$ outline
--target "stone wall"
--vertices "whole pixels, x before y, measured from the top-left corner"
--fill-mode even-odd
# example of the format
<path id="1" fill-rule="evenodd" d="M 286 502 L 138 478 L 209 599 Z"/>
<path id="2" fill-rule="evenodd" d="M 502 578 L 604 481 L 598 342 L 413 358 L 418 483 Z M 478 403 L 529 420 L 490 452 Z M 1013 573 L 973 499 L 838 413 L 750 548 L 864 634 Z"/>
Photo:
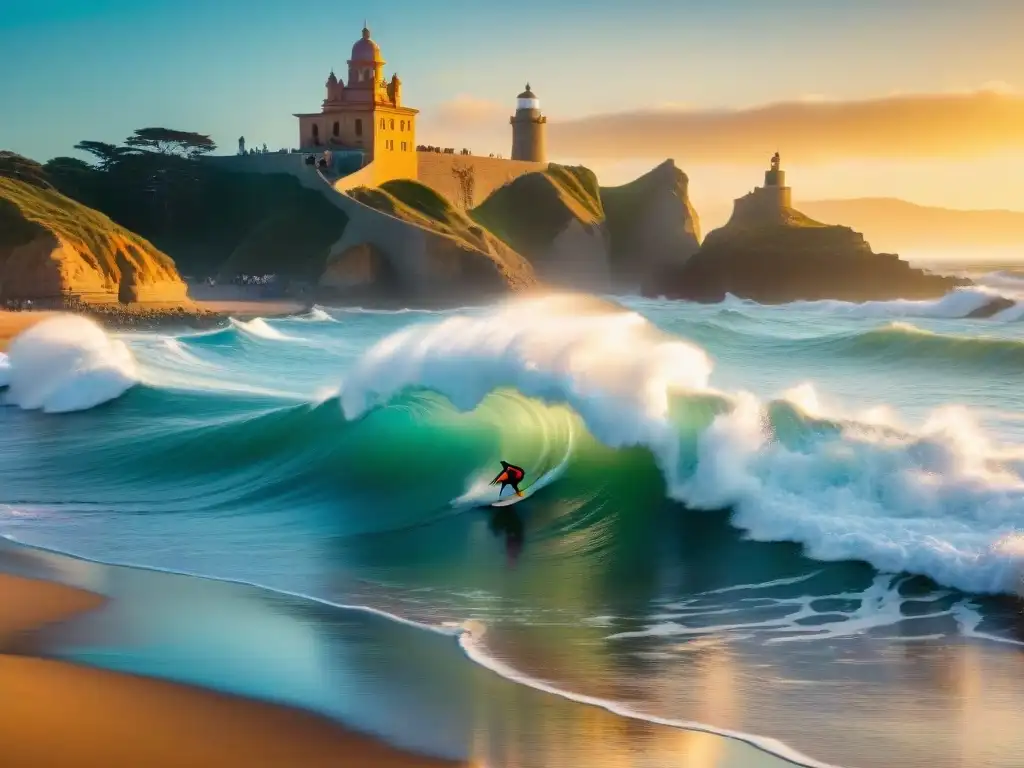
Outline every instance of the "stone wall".
<path id="1" fill-rule="evenodd" d="M 495 190 L 519 176 L 532 171 L 543 170 L 548 163 L 512 160 L 496 158 L 427 152 L 420 151 L 418 155 L 418 181 L 438 191 L 460 208 L 472 207 L 480 204 Z M 472 195 L 468 202 L 460 181 L 455 172 L 467 169 L 472 180 Z"/>
<path id="2" fill-rule="evenodd" d="M 786 210 L 792 207 L 791 188 L 778 186 L 757 187 L 753 192 L 735 200 L 732 219 L 756 221 L 777 219 Z"/>

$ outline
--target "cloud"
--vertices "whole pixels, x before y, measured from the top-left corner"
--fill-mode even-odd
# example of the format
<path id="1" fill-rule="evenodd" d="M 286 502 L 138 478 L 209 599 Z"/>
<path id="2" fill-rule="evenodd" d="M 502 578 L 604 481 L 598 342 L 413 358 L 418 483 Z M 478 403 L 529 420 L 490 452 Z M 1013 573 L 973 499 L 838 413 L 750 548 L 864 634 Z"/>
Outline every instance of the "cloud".
<path id="1" fill-rule="evenodd" d="M 816 164 L 847 160 L 884 160 L 937 158 L 960 159 L 988 156 L 1004 151 L 1024 149 L 1024 97 L 1010 91 L 1002 83 L 972 92 L 929 94 L 900 94 L 860 101 L 839 101 L 804 99 L 744 109 L 650 109 L 549 122 L 549 148 L 553 155 L 608 159 L 673 157 L 685 164 L 733 164 L 765 161 L 776 149 L 792 164 Z"/>
<path id="2" fill-rule="evenodd" d="M 508 118 L 512 113 L 510 106 L 460 93 L 455 99 L 440 104 L 436 109 L 432 110 L 428 120 L 432 123 L 449 128 L 467 127 L 471 128 L 490 127 L 496 123 L 500 126 L 507 125 Z"/>

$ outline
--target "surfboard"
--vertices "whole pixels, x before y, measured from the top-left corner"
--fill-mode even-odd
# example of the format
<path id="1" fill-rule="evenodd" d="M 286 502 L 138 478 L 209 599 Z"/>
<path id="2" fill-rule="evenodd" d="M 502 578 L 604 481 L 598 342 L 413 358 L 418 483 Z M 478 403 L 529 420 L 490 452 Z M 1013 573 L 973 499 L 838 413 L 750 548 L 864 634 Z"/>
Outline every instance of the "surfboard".
<path id="1" fill-rule="evenodd" d="M 490 507 L 500 507 L 511 506 L 528 498 L 528 495 L 525 491 L 523 496 L 513 495 L 489 504 Z"/>

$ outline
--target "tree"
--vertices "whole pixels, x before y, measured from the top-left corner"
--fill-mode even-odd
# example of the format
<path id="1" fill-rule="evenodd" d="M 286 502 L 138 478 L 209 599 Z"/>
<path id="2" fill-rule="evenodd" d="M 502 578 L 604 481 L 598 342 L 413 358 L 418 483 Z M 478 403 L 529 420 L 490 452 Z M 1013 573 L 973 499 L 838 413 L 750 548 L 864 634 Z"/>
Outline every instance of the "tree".
<path id="1" fill-rule="evenodd" d="M 209 136 L 197 133 L 157 127 L 151 127 L 136 130 L 133 135 L 127 138 L 124 143 L 129 147 L 146 151 L 167 155 L 171 155 L 189 159 L 195 159 L 216 149 L 216 144 Z"/>
<path id="2" fill-rule="evenodd" d="M 125 148 L 104 142 L 86 140 L 78 142 L 74 147 L 75 149 L 92 155 L 96 158 L 97 167 L 101 170 L 109 170 L 115 162 L 121 158 L 126 152 Z"/>
<path id="3" fill-rule="evenodd" d="M 38 162 L 9 151 L 0 151 L 0 177 L 6 177 L 15 179 L 43 188 L 51 188 L 52 186 L 47 178 L 44 168 Z"/>
<path id="4" fill-rule="evenodd" d="M 78 158 L 66 156 L 58 156 L 46 162 L 43 167 L 48 172 L 57 171 L 71 173 L 86 173 L 95 172 L 96 169 L 92 166 Z"/>

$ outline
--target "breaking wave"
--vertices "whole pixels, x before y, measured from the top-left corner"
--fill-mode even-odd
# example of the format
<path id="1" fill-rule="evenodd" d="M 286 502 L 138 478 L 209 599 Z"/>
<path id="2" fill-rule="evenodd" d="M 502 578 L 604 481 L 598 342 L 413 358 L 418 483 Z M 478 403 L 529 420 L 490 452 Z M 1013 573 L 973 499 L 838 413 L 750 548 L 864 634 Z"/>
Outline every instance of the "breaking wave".
<path id="1" fill-rule="evenodd" d="M 755 540 L 797 542 L 817 560 L 863 560 L 885 572 L 910 572 L 971 593 L 1014 592 L 1024 564 L 1024 538 L 1016 534 L 1024 515 L 1024 451 L 990 439 L 965 408 L 939 408 L 913 427 L 899 423 L 882 411 L 839 413 L 822 409 L 810 384 L 771 399 L 712 387 L 713 361 L 702 347 L 661 330 L 640 314 L 592 297 L 569 295 L 512 301 L 472 315 L 445 314 L 403 327 L 366 348 L 351 366 L 338 363 L 339 390 L 298 403 L 261 389 L 272 400 L 261 410 L 136 436 L 130 446 L 111 439 L 80 462 L 107 466 L 129 455 L 152 476 L 167 473 L 193 478 L 197 497 L 211 498 L 199 478 L 215 483 L 236 472 L 248 478 L 235 499 L 218 496 L 220 506 L 270 506 L 299 499 L 347 498 L 365 501 L 367 517 L 353 516 L 355 529 L 374 530 L 419 523 L 457 504 L 482 500 L 479 485 L 500 457 L 520 456 L 531 477 L 546 476 L 540 494 L 582 498 L 600 493 L 609 472 L 594 477 L 592 457 L 598 450 L 617 450 L 625 482 L 639 482 L 638 459 L 657 467 L 662 489 L 648 488 L 681 503 L 680 515 L 728 509 L 733 525 Z M 85 409 L 127 394 L 131 408 L 172 407 L 173 397 L 121 341 L 81 318 L 60 317 L 39 324 L 16 340 L 9 353 L 7 402 L 54 412 Z M 1019 367 L 1024 360 L 1020 341 L 936 335 L 901 323 L 862 333 L 800 342 L 858 352 L 884 350 L 898 358 L 981 360 Z M 174 385 L 206 393 L 224 372 L 198 358 L 211 339 L 240 344 L 251 335 L 276 342 L 290 337 L 275 324 L 252 321 L 208 334 L 178 337 L 162 347 L 190 377 Z M 392 480 L 425 456 L 445 457 L 432 482 L 398 487 Z M 224 387 L 221 397 L 243 389 Z M 128 392 L 141 379 L 148 386 Z"/>
<path id="2" fill-rule="evenodd" d="M 125 342 L 110 338 L 95 322 L 78 316 L 49 317 L 20 334 L 10 345 L 2 372 L 8 386 L 4 401 L 27 410 L 39 410 L 55 413 L 87 409 L 118 397 L 138 382 L 138 370 L 131 352 Z"/>

